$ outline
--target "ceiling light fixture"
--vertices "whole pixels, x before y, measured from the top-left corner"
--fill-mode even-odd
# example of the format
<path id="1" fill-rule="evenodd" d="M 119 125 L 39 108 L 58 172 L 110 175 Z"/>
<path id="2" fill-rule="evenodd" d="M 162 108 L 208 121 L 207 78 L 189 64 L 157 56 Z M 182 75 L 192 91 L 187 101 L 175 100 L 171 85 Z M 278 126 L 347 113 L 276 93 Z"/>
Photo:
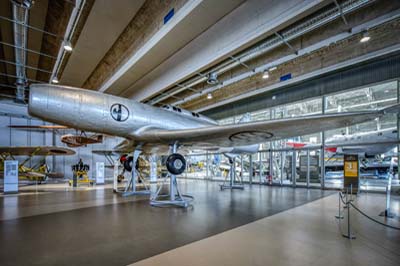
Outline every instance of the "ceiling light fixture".
<path id="1" fill-rule="evenodd" d="M 277 68 L 277 66 L 272 66 L 274 67 L 270 67 L 268 71 L 271 71 L 269 72 L 276 70 Z"/>
<path id="2" fill-rule="evenodd" d="M 266 69 L 263 73 L 262 78 L 264 79 L 268 79 L 269 77 L 269 73 Z"/>
<path id="3" fill-rule="evenodd" d="M 208 93 L 207 95 L 207 99 L 212 99 L 213 97 L 211 93 Z"/>
<path id="4" fill-rule="evenodd" d="M 368 42 L 371 38 L 368 33 L 369 32 L 365 32 L 364 31 L 363 36 L 360 40 L 361 44 L 362 43 Z"/>
<path id="5" fill-rule="evenodd" d="M 73 49 L 70 41 L 64 41 L 64 45 L 63 48 L 67 51 L 72 51 Z"/>
<path id="6" fill-rule="evenodd" d="M 52 83 L 56 83 L 55 84 L 59 83 L 59 81 L 57 77 L 55 75 L 52 79 Z"/>

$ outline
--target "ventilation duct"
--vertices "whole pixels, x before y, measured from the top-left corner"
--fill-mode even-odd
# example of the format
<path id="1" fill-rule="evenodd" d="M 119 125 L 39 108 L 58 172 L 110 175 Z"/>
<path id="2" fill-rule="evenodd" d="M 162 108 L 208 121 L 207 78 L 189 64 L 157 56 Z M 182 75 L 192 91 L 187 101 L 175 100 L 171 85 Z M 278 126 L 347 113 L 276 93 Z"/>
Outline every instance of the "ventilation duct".
<path id="1" fill-rule="evenodd" d="M 25 90 L 27 86 L 26 70 L 25 66 L 26 66 L 27 26 L 28 24 L 29 10 L 34 2 L 30 0 L 11 0 L 12 4 L 13 17 L 14 23 L 13 25 L 15 50 L 16 84 L 16 102 L 25 102 Z"/>

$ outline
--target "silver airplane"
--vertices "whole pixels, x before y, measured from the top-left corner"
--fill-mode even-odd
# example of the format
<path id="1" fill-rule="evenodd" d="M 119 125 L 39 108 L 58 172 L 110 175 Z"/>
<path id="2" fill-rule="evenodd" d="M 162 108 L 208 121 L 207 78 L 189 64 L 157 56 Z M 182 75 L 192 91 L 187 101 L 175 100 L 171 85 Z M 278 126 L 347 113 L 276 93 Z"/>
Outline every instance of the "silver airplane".
<path id="1" fill-rule="evenodd" d="M 348 154 L 357 154 L 361 158 L 373 158 L 377 155 L 384 154 L 395 148 L 398 141 L 398 134 L 396 128 L 388 128 L 386 129 L 369 132 L 356 133 L 352 134 L 335 135 L 325 140 L 326 149 L 325 150 L 328 154 L 332 154 L 332 156 Z M 321 147 L 319 145 L 301 142 L 296 142 L 288 141 L 286 145 L 296 148 L 302 148 Z"/>
<path id="2" fill-rule="evenodd" d="M 263 142 L 289 138 L 352 125 L 371 120 L 389 113 L 399 112 L 400 104 L 380 110 L 307 116 L 266 121 L 248 122 L 226 125 L 219 125 L 216 121 L 202 115 L 172 106 L 167 106 L 160 108 L 148 105 L 128 99 L 93 91 L 64 86 L 45 84 L 32 84 L 30 88 L 29 104 L 28 108 L 30 115 L 58 124 L 86 131 L 94 132 L 123 137 L 127 140 L 114 148 L 119 151 L 132 152 L 137 150 L 149 154 L 169 154 L 166 163 L 167 169 L 171 174 L 176 175 L 183 173 L 186 167 L 186 159 L 178 152 L 179 148 L 183 153 L 190 149 L 210 149 L 215 150 L 219 147 L 224 149 L 226 153 L 237 151 L 244 150 L 248 147 Z"/>

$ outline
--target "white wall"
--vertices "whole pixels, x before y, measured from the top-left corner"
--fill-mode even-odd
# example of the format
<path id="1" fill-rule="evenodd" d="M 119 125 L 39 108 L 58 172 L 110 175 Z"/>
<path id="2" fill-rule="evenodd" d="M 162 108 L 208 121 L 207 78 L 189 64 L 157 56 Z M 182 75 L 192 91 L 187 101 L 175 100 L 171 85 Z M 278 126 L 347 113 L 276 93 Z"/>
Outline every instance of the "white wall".
<path id="1" fill-rule="evenodd" d="M 61 130 L 58 134 L 51 131 L 31 131 L 12 128 L 7 127 L 10 125 L 40 125 L 51 124 L 40 120 L 29 117 L 24 109 L 14 105 L 0 103 L 0 147 L 17 146 L 53 146 L 53 133 L 56 146 L 68 147 L 59 140 L 61 136 L 68 133 L 75 134 L 75 130 Z M 82 158 L 83 162 L 90 166 L 89 176 L 95 179 L 95 168 L 96 162 L 104 162 L 107 166 L 109 163 L 104 156 L 92 153 L 92 150 L 110 150 L 119 143 L 122 139 L 119 138 L 105 137 L 104 141 L 100 144 L 88 145 L 87 147 L 75 148 L 76 154 L 71 156 L 55 156 L 55 161 L 53 165 L 53 156 L 47 156 L 46 162 L 53 171 L 63 173 L 65 178 L 72 178 L 72 173 L 71 166 L 79 161 L 79 158 Z M 27 166 L 33 166 L 45 158 L 41 156 L 35 156 Z M 106 178 L 111 178 L 113 174 L 112 168 L 105 168 Z M 27 157 L 20 156 L 16 158 L 21 162 Z"/>

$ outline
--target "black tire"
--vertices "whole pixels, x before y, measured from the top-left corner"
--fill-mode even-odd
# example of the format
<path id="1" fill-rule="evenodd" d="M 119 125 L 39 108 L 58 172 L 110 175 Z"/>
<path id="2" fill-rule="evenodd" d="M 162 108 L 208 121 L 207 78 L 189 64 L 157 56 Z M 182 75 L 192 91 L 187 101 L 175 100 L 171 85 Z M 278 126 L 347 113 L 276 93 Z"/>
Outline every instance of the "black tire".
<path id="1" fill-rule="evenodd" d="M 172 174 L 177 175 L 181 174 L 185 171 L 186 167 L 186 162 L 185 158 L 181 154 L 175 153 L 170 155 L 169 155 L 166 161 L 166 166 L 168 171 Z"/>
<path id="2" fill-rule="evenodd" d="M 132 164 L 133 158 L 134 157 L 130 156 L 123 162 L 124 169 L 129 172 L 133 171 L 132 170 Z"/>
<path id="3" fill-rule="evenodd" d="M 117 176 L 117 182 L 120 183 L 124 180 L 124 175 L 121 175 L 121 174 Z"/>
<path id="4" fill-rule="evenodd" d="M 132 166 L 133 158 L 134 157 L 130 156 L 123 162 L 124 169 L 129 172 L 133 171 L 132 170 Z M 139 158 L 136 163 L 136 170 L 139 170 Z"/>

